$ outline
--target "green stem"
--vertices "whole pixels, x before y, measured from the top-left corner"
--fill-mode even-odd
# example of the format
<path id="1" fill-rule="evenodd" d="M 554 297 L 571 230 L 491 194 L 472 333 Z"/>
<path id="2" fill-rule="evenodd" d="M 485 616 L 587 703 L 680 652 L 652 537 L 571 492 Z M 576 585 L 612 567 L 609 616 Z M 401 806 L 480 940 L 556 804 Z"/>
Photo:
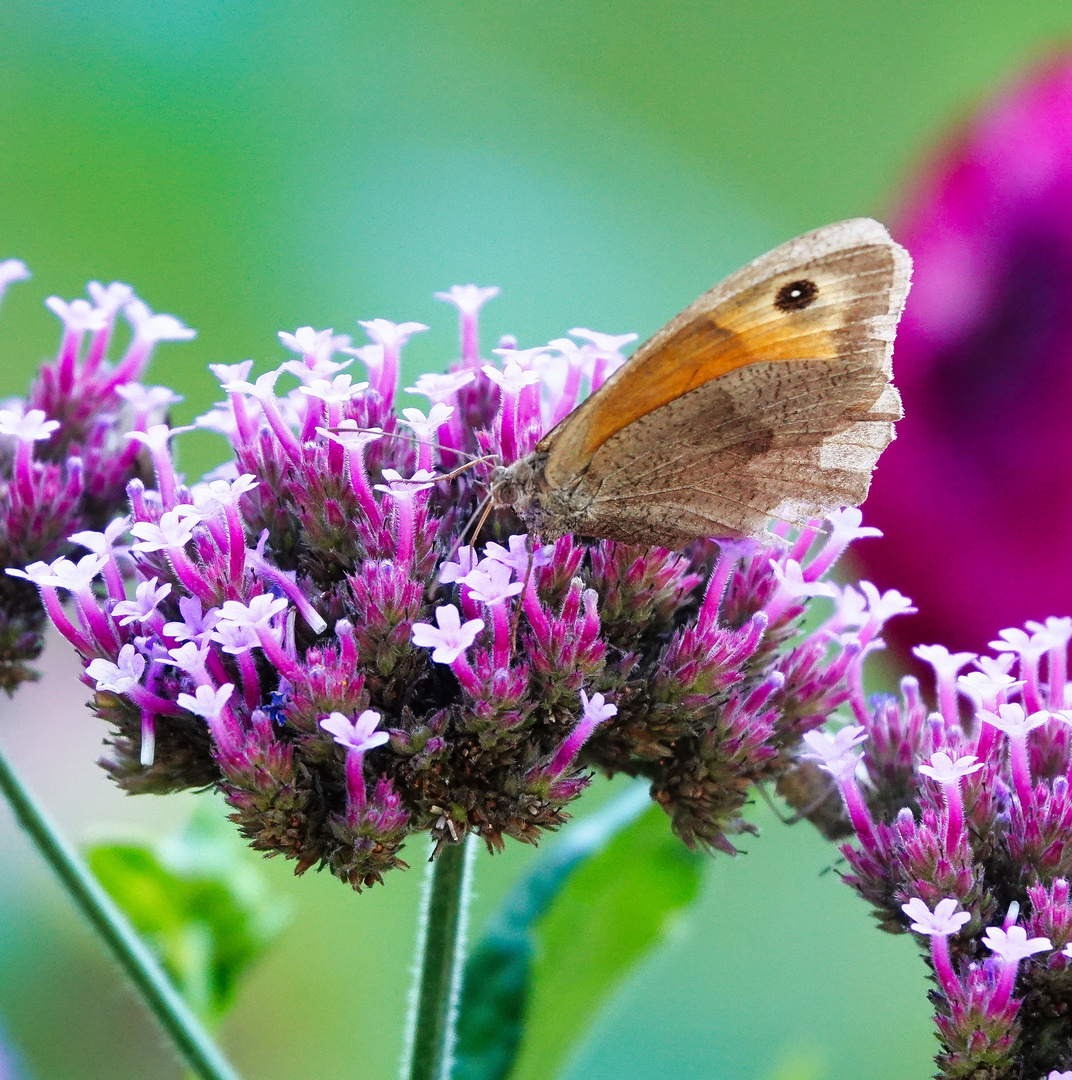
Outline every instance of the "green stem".
<path id="1" fill-rule="evenodd" d="M 127 975 L 147 1005 L 170 1037 L 193 1074 L 201 1080 L 239 1080 L 238 1075 L 222 1055 L 191 1010 L 173 987 L 155 957 L 79 856 L 61 836 L 42 808 L 31 795 L 0 751 L 0 789 L 10 804 L 17 820 Z"/>
<path id="2" fill-rule="evenodd" d="M 429 865 L 422 900 L 418 936 L 415 978 L 401 1074 L 403 1080 L 449 1080 L 453 1062 L 458 1004 L 464 967 L 465 942 L 471 889 L 472 865 L 478 840 L 471 834 L 464 844 L 447 844 L 437 859 Z"/>

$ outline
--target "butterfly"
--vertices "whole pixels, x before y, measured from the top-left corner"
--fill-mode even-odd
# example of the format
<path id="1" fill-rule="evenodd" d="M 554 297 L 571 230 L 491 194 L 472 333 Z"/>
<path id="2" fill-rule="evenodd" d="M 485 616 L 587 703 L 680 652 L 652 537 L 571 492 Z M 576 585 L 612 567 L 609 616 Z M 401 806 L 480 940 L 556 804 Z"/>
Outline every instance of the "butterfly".
<path id="1" fill-rule="evenodd" d="M 879 222 L 861 217 L 821 227 L 762 255 L 708 291 L 651 337 L 593 394 L 541 439 L 531 454 L 495 471 L 493 502 L 511 506 L 532 531 L 549 540 L 568 533 L 678 549 L 698 537 L 762 537 L 772 519 L 797 523 L 864 500 L 879 455 L 894 437 L 894 423 L 903 415 L 899 396 L 891 381 L 893 341 L 910 283 L 911 258 Z"/>

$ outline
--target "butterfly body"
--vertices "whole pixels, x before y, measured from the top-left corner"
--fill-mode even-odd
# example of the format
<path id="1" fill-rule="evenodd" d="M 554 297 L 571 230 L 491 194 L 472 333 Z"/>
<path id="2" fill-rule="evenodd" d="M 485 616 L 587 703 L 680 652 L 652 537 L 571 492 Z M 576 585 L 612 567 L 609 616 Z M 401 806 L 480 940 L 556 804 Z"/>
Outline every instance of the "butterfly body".
<path id="1" fill-rule="evenodd" d="M 770 519 L 796 521 L 864 500 L 877 457 L 893 437 L 893 424 L 901 415 L 900 400 L 890 380 L 894 332 L 908 291 L 910 259 L 878 222 L 856 218 L 808 233 L 753 261 L 702 296 L 641 346 L 609 380 L 541 440 L 533 453 L 500 471 L 495 501 L 511 505 L 532 530 L 549 539 L 569 532 L 676 549 L 700 536 L 763 536 Z"/>

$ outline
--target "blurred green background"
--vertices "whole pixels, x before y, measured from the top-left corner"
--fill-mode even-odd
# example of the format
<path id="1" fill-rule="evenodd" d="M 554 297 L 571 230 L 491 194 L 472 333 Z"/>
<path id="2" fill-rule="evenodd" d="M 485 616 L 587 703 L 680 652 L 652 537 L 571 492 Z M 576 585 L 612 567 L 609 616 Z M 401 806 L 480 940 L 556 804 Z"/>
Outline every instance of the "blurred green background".
<path id="1" fill-rule="evenodd" d="M 80 295 L 88 278 L 129 280 L 154 309 L 176 313 L 200 333 L 193 344 L 161 347 L 151 377 L 186 394 L 179 421 L 201 412 L 216 396 L 206 362 L 283 359 L 274 332 L 308 323 L 356 334 L 355 318 L 419 319 L 433 327 L 409 346 L 406 374 L 446 365 L 455 355 L 455 319 L 430 294 L 458 281 L 502 285 L 504 294 L 486 309 L 485 349 L 504 331 L 533 346 L 576 326 L 646 335 L 726 272 L 788 236 L 843 216 L 887 212 L 926 154 L 981 97 L 1070 34 L 1068 3 L 927 3 L 532 0 L 366 4 L 5 0 L 0 6 L 0 256 L 26 259 L 35 280 L 11 289 L 0 317 L 0 396 L 20 392 L 58 337 L 43 297 Z M 761 810 L 763 833 L 738 860 L 711 860 L 702 896 L 669 938 L 622 986 L 568 1066 L 569 1078 L 752 1078 L 760 1080 L 897 1080 L 928 1075 L 933 1044 L 921 968 L 910 940 L 873 931 L 865 907 L 828 870 L 835 853 L 804 826 L 786 829 Z M 221 1036 L 248 1080 L 394 1076 L 410 966 L 418 871 L 357 897 L 330 878 L 292 879 L 285 864 L 264 864 L 267 886 L 296 909 L 288 931 L 254 972 Z M 180 1077 L 167 1048 L 0 808 L 0 1016 L 39 1080 Z M 0 705 L 0 740 L 70 834 L 82 842 L 117 830 L 178 831 L 194 798 L 121 800 L 93 766 L 101 732 L 84 712 L 72 657 L 58 646 L 49 652 L 47 681 Z M 532 854 L 515 846 L 478 864 L 476 931 Z M 218 461 L 224 443 L 206 434 L 183 442 L 183 465 L 194 474 Z M 537 1045 L 522 1063 L 525 1080 L 543 1078 Z M 607 795 L 598 781 L 580 812 Z"/>

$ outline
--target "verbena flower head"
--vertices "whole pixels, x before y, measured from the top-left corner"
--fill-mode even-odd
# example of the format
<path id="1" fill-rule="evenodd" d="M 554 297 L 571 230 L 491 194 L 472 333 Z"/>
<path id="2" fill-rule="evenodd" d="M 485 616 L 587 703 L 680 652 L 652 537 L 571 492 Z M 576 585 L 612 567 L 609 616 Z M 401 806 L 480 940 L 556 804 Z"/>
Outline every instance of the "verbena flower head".
<path id="1" fill-rule="evenodd" d="M 938 987 L 932 994 L 942 1051 L 937 1057 L 942 1077 L 1007 1076 L 1039 1077 L 1072 1066 L 1072 1019 L 1063 1005 L 1072 989 L 1072 709 L 1072 694 L 1067 683 L 1069 636 L 1064 618 L 1001 630 L 992 643 L 997 657 L 952 655 L 935 646 L 920 651 L 938 670 L 940 708 L 929 713 L 913 677 L 902 681 L 902 697 L 865 698 L 857 681 L 849 705 L 854 724 L 831 736 L 818 731 L 807 734 L 808 745 L 825 747 L 827 758 L 839 759 L 835 740 L 860 744 L 860 759 L 847 774 L 834 770 L 844 808 L 839 822 L 829 812 L 817 821 L 830 835 L 856 834 L 857 843 L 841 847 L 850 868 L 845 879 L 873 905 L 880 924 L 892 933 L 910 930 L 924 938 Z M 957 674 L 973 658 L 976 670 Z"/>
<path id="2" fill-rule="evenodd" d="M 250 363 L 214 367 L 225 398 L 202 423 L 227 434 L 234 457 L 207 482 L 186 487 L 170 462 L 169 429 L 141 427 L 156 479 L 128 485 L 132 589 L 110 576 L 76 595 L 76 619 L 56 621 L 82 654 L 96 710 L 114 729 L 106 768 L 125 791 L 158 793 L 214 785 L 224 793 L 239 827 L 256 849 L 294 859 L 298 870 L 323 866 L 356 889 L 383 879 L 414 832 L 455 844 L 474 831 L 494 850 L 509 836 L 530 843 L 558 825 L 595 770 L 645 777 L 678 834 L 691 845 L 731 852 L 750 787 L 779 779 L 799 742 L 847 698 L 867 648 L 876 648 L 883 621 L 907 607 L 901 594 L 864 590 L 850 606 L 823 576 L 853 538 L 870 534 L 854 511 L 794 531 L 780 525 L 767 542 L 699 540 L 682 553 L 575 536 L 544 545 L 506 508 L 496 506 L 474 537 L 494 468 L 530 452 L 544 433 L 617 365 L 631 336 L 573 330 L 585 343 L 502 350 L 499 364 L 480 356 L 477 311 L 496 291 L 462 286 L 442 295 L 460 311 L 462 358 L 445 374 L 421 376 L 412 389 L 430 399 L 427 411 L 394 407 L 400 351 L 422 324 L 362 321 L 372 343 L 351 349 L 348 338 L 308 327 L 279 337 L 292 356 L 278 369 L 254 374 Z M 799 623 L 812 596 L 828 610 L 806 634 Z M 81 539 L 95 556 L 109 544 Z M 47 594 L 48 565 L 35 580 Z M 353 360 L 365 368 L 338 375 Z"/>
<path id="3" fill-rule="evenodd" d="M 127 503 L 126 484 L 135 476 L 152 477 L 147 454 L 142 453 L 136 438 L 148 441 L 153 430 L 169 431 L 161 423 L 170 404 L 182 399 L 160 387 L 144 387 L 138 382 L 158 341 L 188 339 L 195 334 L 171 316 L 153 315 L 126 285 L 89 283 L 90 300 L 49 297 L 45 305 L 59 318 L 64 329 L 55 361 L 44 364 L 26 399 L 11 399 L 0 406 L 0 568 L 22 570 L 36 563 L 50 564 L 79 545 L 104 556 L 107 575 L 116 587 L 121 578 L 112 536 L 100 532 Z M 54 591 L 40 596 L 23 576 L 5 574 L 0 580 L 0 686 L 10 693 L 24 680 L 36 677 L 28 665 L 40 652 L 46 605 L 63 618 L 54 589 L 68 587 L 61 579 L 45 587 Z M 116 319 L 121 311 L 131 325 L 130 344 L 115 362 L 108 359 Z M 0 261 L 0 298 L 9 284 L 30 276 L 19 260 Z"/>

